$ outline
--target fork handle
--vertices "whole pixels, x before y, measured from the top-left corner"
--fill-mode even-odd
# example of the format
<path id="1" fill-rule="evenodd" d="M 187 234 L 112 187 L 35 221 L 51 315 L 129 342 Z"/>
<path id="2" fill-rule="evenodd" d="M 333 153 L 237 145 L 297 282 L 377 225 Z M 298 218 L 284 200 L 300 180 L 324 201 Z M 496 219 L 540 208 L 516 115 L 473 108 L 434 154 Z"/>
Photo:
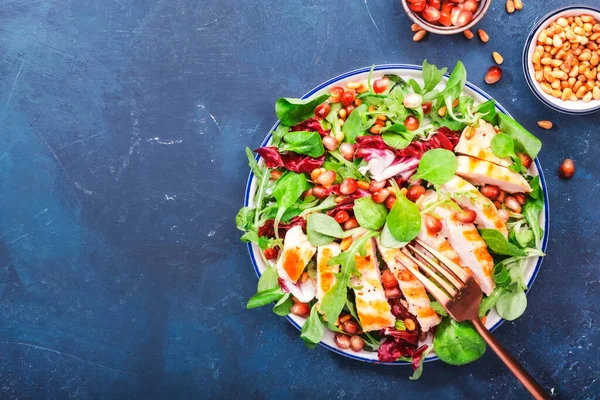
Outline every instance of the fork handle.
<path id="1" fill-rule="evenodd" d="M 525 369 L 518 360 L 513 357 L 509 352 L 488 330 L 478 317 L 471 321 L 480 335 L 509 369 L 519 380 L 536 400 L 546 400 L 551 398 L 549 396 L 545 391 L 529 373 Z"/>

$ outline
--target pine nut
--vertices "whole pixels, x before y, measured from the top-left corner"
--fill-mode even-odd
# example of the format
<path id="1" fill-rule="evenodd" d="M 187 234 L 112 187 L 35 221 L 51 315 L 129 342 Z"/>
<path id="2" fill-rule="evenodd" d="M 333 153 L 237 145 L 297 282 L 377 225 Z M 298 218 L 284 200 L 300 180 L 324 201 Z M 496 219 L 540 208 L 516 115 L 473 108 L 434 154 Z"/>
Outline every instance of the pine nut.
<path id="1" fill-rule="evenodd" d="M 422 40 L 425 36 L 427 32 L 425 30 L 421 30 L 417 32 L 416 32 L 414 36 L 413 37 L 413 41 L 418 42 Z"/>
<path id="2" fill-rule="evenodd" d="M 516 10 L 521 10 L 523 7 L 522 0 L 514 0 L 514 5 Z"/>
<path id="3" fill-rule="evenodd" d="M 500 65 L 502 64 L 504 60 L 502 56 L 497 52 L 493 52 L 492 55 L 495 61 L 498 65 Z"/>
<path id="4" fill-rule="evenodd" d="M 594 101 L 595 100 L 600 100 L 600 87 L 596 86 L 596 88 L 595 86 L 592 92 Z"/>
<path id="5" fill-rule="evenodd" d="M 423 29 L 418 25 L 414 23 L 411 26 L 411 31 L 416 32 L 420 31 L 421 30 Z"/>
<path id="6" fill-rule="evenodd" d="M 444 117 L 445 116 L 447 112 L 447 107 L 445 106 L 443 106 L 439 108 L 437 112 L 440 117 Z"/>
<path id="7" fill-rule="evenodd" d="M 585 102 L 588 102 L 592 100 L 592 92 L 589 92 L 589 91 L 583 96 L 582 100 Z"/>
<path id="8" fill-rule="evenodd" d="M 553 123 L 551 121 L 545 120 L 541 120 L 537 122 L 538 126 L 544 129 L 549 130 L 553 127 Z"/>
<path id="9" fill-rule="evenodd" d="M 464 31 L 463 32 L 464 36 L 469 40 L 471 40 L 474 36 L 474 34 L 468 29 Z"/>
<path id="10" fill-rule="evenodd" d="M 487 43 L 489 41 L 489 37 L 487 33 L 482 29 L 478 29 L 477 32 L 480 39 L 483 43 Z"/>
<path id="11" fill-rule="evenodd" d="M 506 3 L 506 9 L 509 14 L 512 14 L 515 10 L 515 5 L 513 0 L 507 0 Z"/>
<path id="12" fill-rule="evenodd" d="M 358 89 L 361 85 L 361 83 L 359 82 L 350 82 L 346 84 L 346 87 L 349 89 L 354 89 L 352 90 Z"/>

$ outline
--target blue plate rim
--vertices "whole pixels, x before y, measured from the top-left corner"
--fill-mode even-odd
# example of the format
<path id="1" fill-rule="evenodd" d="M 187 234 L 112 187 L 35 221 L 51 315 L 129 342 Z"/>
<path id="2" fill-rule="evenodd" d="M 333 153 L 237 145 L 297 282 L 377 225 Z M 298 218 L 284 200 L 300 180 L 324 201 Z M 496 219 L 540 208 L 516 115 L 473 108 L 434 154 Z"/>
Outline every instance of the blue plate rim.
<path id="1" fill-rule="evenodd" d="M 544 230 L 541 246 L 542 251 L 546 253 L 549 234 L 549 205 L 546 182 L 538 157 L 534 160 L 540 177 L 540 183 L 544 193 L 544 199 L 545 203 L 544 212 L 545 219 Z M 301 97 L 301 99 L 305 99 L 326 87 L 345 78 L 370 71 L 371 67 L 364 67 L 341 74 L 322 83 Z M 320 341 L 319 345 L 324 347 L 333 352 L 354 360 L 381 365 L 411 365 L 411 363 L 402 361 L 390 362 L 381 362 L 344 352 L 334 347 Z M 422 70 L 421 66 L 409 64 L 381 64 L 374 66 L 373 71 L 402 69 L 409 70 Z M 539 257 L 535 267 L 531 279 L 527 282 L 528 289 L 524 292 L 528 293 L 531 287 L 536 279 L 543 261 L 544 257 Z M 252 244 L 247 242 L 247 249 L 256 275 L 260 278 L 261 274 L 252 250 Z M 248 206 L 250 198 L 250 192 L 252 180 L 254 175 L 250 169 L 245 192 L 244 206 Z M 467 81 L 465 86 L 481 95 L 488 100 L 493 99 L 490 95 L 473 84 Z M 273 126 L 270 131 L 259 147 L 265 147 L 273 135 L 270 132 L 275 130 L 280 123 L 279 119 Z M 288 316 L 284 317 L 298 330 L 303 329 L 295 321 Z M 504 323 L 505 319 L 500 319 L 500 321 L 490 328 L 490 332 L 494 331 Z M 512 117 L 504 107 L 497 103 L 495 107 L 505 114 Z M 425 360 L 425 362 L 430 362 L 440 360 L 437 356 Z M 258 161 L 260 157 L 256 154 L 254 158 Z M 443 76 L 449 77 L 449 72 Z"/>
<path id="2" fill-rule="evenodd" d="M 530 66 L 529 67 L 528 53 L 534 41 L 534 34 L 540 27 L 550 19 L 563 12 L 575 9 L 581 9 L 588 10 L 600 13 L 600 9 L 585 5 L 570 5 L 551 11 L 537 21 L 527 36 L 522 54 L 522 61 L 524 77 L 530 89 L 536 98 L 548 107 L 558 112 L 570 115 L 586 115 L 595 113 L 600 111 L 600 106 L 587 110 L 581 111 L 577 111 L 560 107 L 550 102 L 539 92 L 529 74 Z"/>

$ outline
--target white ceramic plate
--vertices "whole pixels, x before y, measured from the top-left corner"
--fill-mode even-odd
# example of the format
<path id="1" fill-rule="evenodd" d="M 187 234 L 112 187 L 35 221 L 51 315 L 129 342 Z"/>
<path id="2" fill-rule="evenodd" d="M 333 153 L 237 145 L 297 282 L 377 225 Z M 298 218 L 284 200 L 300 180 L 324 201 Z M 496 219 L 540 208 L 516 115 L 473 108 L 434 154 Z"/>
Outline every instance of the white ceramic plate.
<path id="1" fill-rule="evenodd" d="M 533 67 L 532 58 L 536 46 L 538 34 L 553 22 L 560 17 L 579 16 L 585 14 L 593 15 L 596 21 L 600 21 L 600 9 L 587 6 L 570 6 L 555 10 L 546 15 L 536 23 L 526 39 L 522 60 L 525 78 L 530 88 L 536 97 L 543 103 L 549 107 L 559 112 L 574 115 L 583 115 L 600 111 L 600 100 L 593 100 L 589 102 L 577 101 L 564 101 L 554 97 L 546 93 L 542 90 L 540 85 L 535 79 L 535 71 Z"/>
<path id="2" fill-rule="evenodd" d="M 413 65 L 395 64 L 393 65 L 380 65 L 375 67 L 372 80 L 387 74 L 396 74 L 405 79 L 413 78 L 422 85 L 422 67 Z M 343 86 L 350 81 L 366 80 L 370 68 L 362 68 L 341 75 L 323 83 L 306 94 L 302 98 L 308 98 L 317 93 L 325 92 L 331 86 Z M 330 350 L 337 353 L 356 360 L 374 363 L 380 363 L 377 358 L 377 353 L 364 351 L 358 352 L 340 349 L 334 344 L 332 332 L 326 330 L 324 338 L 320 344 Z M 546 183 L 544 179 L 538 159 L 529 168 L 529 173 L 533 176 L 539 175 L 541 186 L 544 192 L 545 206 L 540 217 L 540 223 L 544 230 L 544 236 L 542 240 L 542 252 L 546 250 L 548 238 L 548 201 Z M 248 243 L 248 249 L 254 270 L 259 278 L 266 267 L 259 248 L 256 244 Z M 526 270 L 526 279 L 529 289 L 538 274 L 543 258 L 537 257 L 529 260 Z M 476 105 L 491 99 L 489 95 L 471 83 L 467 82 L 463 94 L 474 97 Z M 257 181 L 251 171 L 245 194 L 245 206 L 254 207 L 254 199 L 257 188 Z M 486 325 L 492 332 L 504 322 L 493 309 L 486 320 Z M 290 314 L 287 318 L 290 323 L 300 330 L 306 318 Z M 272 140 L 269 133 L 261 145 L 266 146 Z M 498 111 L 508 114 L 506 110 L 496 101 L 496 106 Z M 391 363 L 381 363 L 392 365 L 408 365 L 409 363 L 399 361 Z M 448 75 L 446 75 L 439 87 L 444 88 Z M 437 356 L 429 355 L 427 361 L 436 360 Z M 272 129 L 274 131 L 279 124 L 279 120 Z M 258 164 L 263 165 L 264 161 L 260 159 Z"/>

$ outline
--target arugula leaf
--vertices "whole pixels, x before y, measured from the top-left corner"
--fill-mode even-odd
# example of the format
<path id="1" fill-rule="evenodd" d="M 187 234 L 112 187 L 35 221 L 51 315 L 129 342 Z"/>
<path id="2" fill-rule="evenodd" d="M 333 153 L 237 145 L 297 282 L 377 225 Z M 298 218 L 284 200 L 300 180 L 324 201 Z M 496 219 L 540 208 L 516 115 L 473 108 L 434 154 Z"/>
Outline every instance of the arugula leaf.
<path id="1" fill-rule="evenodd" d="M 356 200 L 353 208 L 355 216 L 360 226 L 370 230 L 379 230 L 385 223 L 388 212 L 385 205 L 374 202 L 370 196 L 362 197 Z"/>
<path id="2" fill-rule="evenodd" d="M 480 114 L 482 119 L 494 125 L 496 124 L 496 120 L 497 114 L 495 102 L 493 99 L 487 101 L 478 105 L 475 109 L 476 112 Z"/>
<path id="3" fill-rule="evenodd" d="M 394 87 L 398 86 L 402 88 L 406 87 L 406 83 L 404 79 L 397 75 L 393 74 L 387 74 L 383 76 L 388 79 L 393 85 L 387 89 L 390 90 Z"/>
<path id="4" fill-rule="evenodd" d="M 272 138 L 271 145 L 278 147 L 279 147 L 280 144 L 285 134 L 288 133 L 290 128 L 280 123 L 275 130 L 275 131 L 270 132 L 272 133 Z"/>
<path id="5" fill-rule="evenodd" d="M 422 70 L 424 82 L 423 93 L 427 93 L 435 89 L 443 77 L 447 70 L 446 66 L 445 68 L 439 69 L 434 65 L 427 62 L 425 59 L 423 62 Z"/>
<path id="6" fill-rule="evenodd" d="M 249 164 L 249 165 L 253 173 L 259 181 L 261 180 L 263 176 L 263 172 L 261 168 L 259 166 L 255 158 L 254 157 L 253 152 L 247 146 L 245 150 Z"/>
<path id="7" fill-rule="evenodd" d="M 502 132 L 512 137 L 515 143 L 515 151 L 527 153 L 532 159 L 536 158 L 542 146 L 541 141 L 528 131 L 512 118 L 502 113 L 497 113 L 498 121 L 498 126 Z"/>
<path id="8" fill-rule="evenodd" d="M 525 292 L 523 290 L 515 289 L 517 290 L 503 292 L 499 297 L 496 304 L 496 310 L 499 316 L 509 321 L 511 321 L 521 316 L 527 307 L 527 300 Z"/>
<path id="9" fill-rule="evenodd" d="M 362 336 L 366 346 L 370 347 L 372 351 L 376 351 L 379 349 L 380 345 L 380 341 L 376 339 L 373 335 L 368 332 L 364 332 Z"/>
<path id="10" fill-rule="evenodd" d="M 285 295 L 277 302 L 273 308 L 273 312 L 278 315 L 281 316 L 287 316 L 290 312 L 291 306 L 294 304 L 291 298 L 291 297 L 290 293 L 285 293 Z"/>
<path id="11" fill-rule="evenodd" d="M 505 237 L 498 231 L 494 229 L 480 229 L 479 231 L 481 236 L 484 240 L 488 246 L 489 250 L 496 254 L 500 255 L 517 256 L 525 256 L 527 255 L 524 250 L 521 249 L 515 245 L 507 241 Z"/>
<path id="12" fill-rule="evenodd" d="M 392 208 L 387 217 L 386 224 L 393 238 L 400 242 L 409 242 L 417 236 L 421 226 L 421 216 L 417 206 L 400 193 L 396 193 L 396 200 Z"/>
<path id="13" fill-rule="evenodd" d="M 318 344 L 321 340 L 324 334 L 324 327 L 322 322 L 316 305 L 313 305 L 309 316 L 305 322 L 302 328 L 301 334 L 301 338 L 306 342 L 314 344 Z"/>
<path id="14" fill-rule="evenodd" d="M 459 98 L 464 88 L 466 81 L 466 70 L 463 63 L 458 60 L 447 82 L 446 87 L 437 97 L 437 102 L 438 106 L 444 103 L 446 98 L 449 97 L 453 99 Z"/>
<path id="15" fill-rule="evenodd" d="M 339 224 L 335 220 L 335 219 L 325 214 L 317 213 L 313 213 L 308 216 L 307 223 L 307 235 L 310 242 L 314 247 L 323 246 L 329 244 L 336 238 L 343 238 L 343 231 Z"/>
<path id="16" fill-rule="evenodd" d="M 495 306 L 498 299 L 505 289 L 503 287 L 497 286 L 494 290 L 490 295 L 483 298 L 480 304 L 479 311 L 478 313 L 480 318 L 484 316 Z"/>
<path id="17" fill-rule="evenodd" d="M 277 116 L 283 125 L 292 126 L 304 121 L 313 115 L 316 107 L 324 102 L 329 98 L 329 94 L 323 94 L 313 99 L 302 100 L 293 98 L 279 98 L 276 102 L 275 107 Z"/>
<path id="18" fill-rule="evenodd" d="M 514 141 L 510 135 L 504 134 L 497 134 L 492 138 L 491 143 L 491 149 L 493 154 L 499 157 L 511 157 L 515 158 L 517 157 L 514 150 Z"/>
<path id="19" fill-rule="evenodd" d="M 241 241 L 246 243 L 250 242 L 254 243 L 258 243 L 259 239 L 257 232 L 254 229 L 253 231 L 249 231 L 243 234 L 240 238 Z"/>
<path id="20" fill-rule="evenodd" d="M 453 152 L 445 149 L 434 149 L 426 152 L 421 159 L 416 173 L 412 178 L 413 180 L 424 179 L 433 184 L 443 184 L 451 180 L 454 176 L 458 166 L 458 162 Z"/>
<path id="21" fill-rule="evenodd" d="M 460 323 L 451 318 L 445 317 L 437 328 L 433 343 L 437 355 L 442 361 L 452 365 L 463 365 L 479 359 L 486 352 L 486 343 L 477 332 L 470 322 L 466 321 Z"/>
<path id="22" fill-rule="evenodd" d="M 249 309 L 257 308 L 278 300 L 284 296 L 284 292 L 278 287 L 274 288 L 259 292 L 250 298 L 247 304 L 246 308 Z"/>
<path id="23" fill-rule="evenodd" d="M 295 203 L 306 189 L 307 184 L 305 175 L 292 172 L 293 171 L 288 171 L 278 179 L 273 191 L 273 196 L 275 197 L 278 208 L 277 215 L 274 222 L 274 227 L 276 238 L 279 239 L 278 232 L 278 225 L 285 211 Z"/>
<path id="24" fill-rule="evenodd" d="M 396 149 L 404 149 L 411 143 L 415 136 L 414 132 L 410 132 L 403 124 L 398 123 L 392 125 L 383 132 L 382 137 L 384 141 L 387 145 Z"/>
<path id="25" fill-rule="evenodd" d="M 418 366 L 416 370 L 414 371 L 413 375 L 409 377 L 409 380 L 417 380 L 421 377 L 423 370 L 424 363 L 427 356 L 433 349 L 433 346 L 429 346 L 425 349 L 421 355 L 420 361 Z"/>
<path id="26" fill-rule="evenodd" d="M 408 83 L 415 93 L 420 94 L 422 94 L 422 89 L 418 83 L 417 84 L 416 80 L 411 78 L 412 79 L 409 79 Z"/>
<path id="27" fill-rule="evenodd" d="M 292 151 L 299 154 L 303 154 L 315 158 L 319 157 L 324 154 L 325 151 L 320 134 L 317 132 L 294 131 L 286 134 L 283 139 L 284 143 L 279 146 L 280 151 Z"/>
<path id="28" fill-rule="evenodd" d="M 374 123 L 375 119 L 367 120 L 367 107 L 365 104 L 361 104 L 351 112 L 346 121 L 342 126 L 342 131 L 344 134 L 347 141 L 353 145 L 356 141 L 356 137 L 362 136 L 369 127 Z"/>
<path id="29" fill-rule="evenodd" d="M 267 267 L 260 277 L 258 283 L 257 288 L 257 292 L 263 292 L 267 290 L 277 288 L 279 287 L 278 280 L 279 277 L 276 269 L 272 267 Z"/>

